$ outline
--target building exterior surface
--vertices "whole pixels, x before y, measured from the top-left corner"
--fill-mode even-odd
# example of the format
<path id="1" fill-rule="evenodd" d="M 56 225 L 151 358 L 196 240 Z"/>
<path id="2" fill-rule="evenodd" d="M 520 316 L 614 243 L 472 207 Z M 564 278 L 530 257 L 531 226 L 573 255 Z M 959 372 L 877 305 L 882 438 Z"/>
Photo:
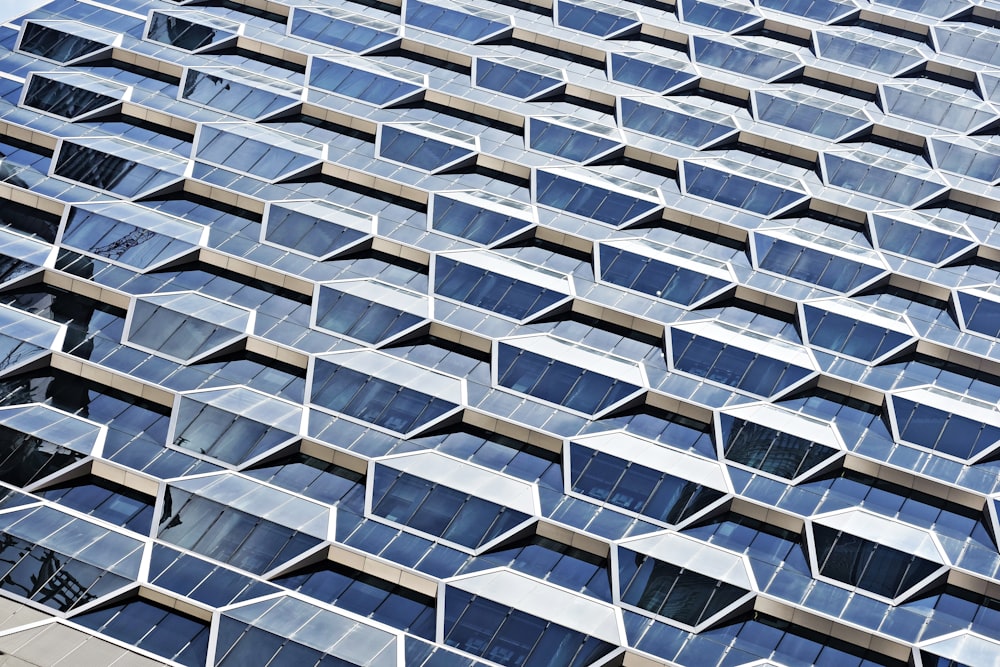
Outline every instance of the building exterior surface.
<path id="1" fill-rule="evenodd" d="M 596 665 L 927 667 L 1000 665 L 1000 409 L 1000 5 L 993 0 L 236 0 L 56 0 L 0 28 L 0 665 L 472 666 L 550 667 Z"/>

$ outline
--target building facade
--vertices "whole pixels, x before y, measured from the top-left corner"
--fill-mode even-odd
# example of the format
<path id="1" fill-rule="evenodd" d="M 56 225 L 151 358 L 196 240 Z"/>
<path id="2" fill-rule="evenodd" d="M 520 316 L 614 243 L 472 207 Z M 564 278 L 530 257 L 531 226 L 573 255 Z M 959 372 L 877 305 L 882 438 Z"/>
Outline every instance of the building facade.
<path id="1" fill-rule="evenodd" d="M 56 0 L 0 26 L 0 665 L 579 667 L 590 665 L 925 667 L 1000 665 L 1000 226 L 1000 3 L 982 0 Z"/>

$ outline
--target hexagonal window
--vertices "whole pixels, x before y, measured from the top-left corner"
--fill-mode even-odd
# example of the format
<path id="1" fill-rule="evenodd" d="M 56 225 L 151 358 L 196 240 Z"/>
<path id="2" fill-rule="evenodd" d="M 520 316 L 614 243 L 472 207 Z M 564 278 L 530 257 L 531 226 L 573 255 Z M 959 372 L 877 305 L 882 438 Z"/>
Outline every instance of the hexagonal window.
<path id="1" fill-rule="evenodd" d="M 244 339 L 251 330 L 254 312 L 195 292 L 177 292 L 134 297 L 126 319 L 122 342 L 183 363 L 189 363 L 230 348 Z"/>

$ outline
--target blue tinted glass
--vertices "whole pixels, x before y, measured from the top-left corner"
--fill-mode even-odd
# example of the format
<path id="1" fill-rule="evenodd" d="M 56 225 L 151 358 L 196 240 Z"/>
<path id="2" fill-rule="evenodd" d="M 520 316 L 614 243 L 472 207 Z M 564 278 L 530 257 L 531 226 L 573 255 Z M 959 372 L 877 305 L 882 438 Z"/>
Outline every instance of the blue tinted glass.
<path id="1" fill-rule="evenodd" d="M 799 62 L 791 57 L 781 57 L 766 54 L 720 42 L 693 37 L 695 61 L 700 64 L 716 67 L 764 81 L 769 81 L 802 66 Z"/>
<path id="2" fill-rule="evenodd" d="M 83 454 L 0 425 L 0 440 L 3 444 L 0 454 L 0 479 L 9 484 L 20 487 L 27 485 L 36 480 L 41 479 L 83 458 Z"/>
<path id="3" fill-rule="evenodd" d="M 393 626 L 424 638 L 433 640 L 434 630 L 433 622 L 435 601 L 431 597 L 419 594 L 400 586 L 337 563 L 325 563 L 302 572 L 276 578 L 275 583 L 303 593 L 311 597 L 347 610 Z"/>
<path id="4" fill-rule="evenodd" d="M 713 169 L 705 165 L 687 161 L 684 165 L 686 191 L 690 194 L 748 210 L 761 215 L 770 215 L 805 199 L 807 195 L 802 192 L 787 189 L 731 173 Z"/>
<path id="5" fill-rule="evenodd" d="M 942 566 L 913 555 L 821 525 L 813 525 L 813 531 L 818 565 L 820 574 L 889 598 L 897 597 L 928 577 Z"/>
<path id="6" fill-rule="evenodd" d="M 613 405 L 639 390 L 636 386 L 524 350 L 501 344 L 499 350 L 498 365 L 498 378 L 501 386 L 582 412 L 591 413 L 597 412 Z"/>
<path id="7" fill-rule="evenodd" d="M 943 185 L 883 168 L 873 167 L 867 164 L 833 154 L 826 154 L 822 157 L 826 164 L 827 181 L 832 185 L 906 205 L 912 206 L 944 189 Z"/>
<path id="8" fill-rule="evenodd" d="M 601 262 L 601 278 L 608 282 L 655 296 L 678 304 L 689 305 L 706 298 L 731 285 L 728 281 L 698 273 L 692 270 L 646 257 L 617 248 L 602 245 L 599 250 Z"/>
<path id="9" fill-rule="evenodd" d="M 735 126 L 714 122 L 691 115 L 626 98 L 621 101 L 622 117 L 622 125 L 627 128 L 691 146 L 704 146 L 735 132 Z"/>
<path id="10" fill-rule="evenodd" d="M 36 108 L 50 113 L 68 118 L 75 118 L 118 102 L 117 98 L 97 93 L 56 80 L 45 78 L 41 76 L 35 76 L 31 78 L 24 97 L 24 105 Z"/>
<path id="11" fill-rule="evenodd" d="M 622 581 L 622 601 L 626 603 L 693 627 L 734 604 L 749 591 L 681 567 L 627 550 L 622 550 L 623 561 L 641 561 L 642 565 L 630 579 Z"/>
<path id="12" fill-rule="evenodd" d="M 319 406 L 379 425 L 394 431 L 404 433 L 436 419 L 458 406 L 445 400 L 366 375 L 344 367 L 326 363 L 318 365 L 313 387 L 312 402 Z"/>
<path id="13" fill-rule="evenodd" d="M 479 59 L 477 63 L 475 85 L 523 99 L 528 99 L 545 92 L 549 91 L 563 83 L 562 79 L 549 77 L 542 74 L 522 70 L 504 63 Z"/>
<path id="14" fill-rule="evenodd" d="M 812 371 L 775 358 L 768 357 L 731 345 L 678 330 L 673 328 L 671 334 L 673 362 L 676 369 L 755 394 L 766 396 L 782 391 L 810 375 Z"/>
<path id="15" fill-rule="evenodd" d="M 730 32 L 761 20 L 760 17 L 731 8 L 700 0 L 680 0 L 679 5 L 685 22 L 710 28 L 724 32 Z"/>
<path id="16" fill-rule="evenodd" d="M 872 221 L 878 241 L 879 248 L 934 264 L 942 261 L 968 248 L 973 241 L 968 239 L 900 221 L 874 214 Z"/>
<path id="17" fill-rule="evenodd" d="M 263 140 L 251 139 L 213 127 L 202 126 L 200 138 L 196 152 L 196 158 L 232 169 L 249 173 L 260 178 L 271 180 L 299 171 L 319 160 L 319 155 L 313 156 L 302 154 L 270 144 Z"/>
<path id="18" fill-rule="evenodd" d="M 819 47 L 820 55 L 824 58 L 853 65 L 885 74 L 893 74 L 905 68 L 913 66 L 921 62 L 923 58 L 917 55 L 912 55 L 855 39 L 826 33 L 817 32 L 816 37 Z"/>
<path id="19" fill-rule="evenodd" d="M 442 7 L 416 0 L 407 4 L 406 20 L 407 24 L 447 35 L 471 42 L 475 42 L 498 33 L 509 28 L 507 23 L 478 16 L 453 9 Z"/>
<path id="20" fill-rule="evenodd" d="M 888 353 L 912 339 L 909 335 L 895 331 L 856 319 L 816 309 L 808 308 L 806 318 L 810 344 L 870 361 Z"/>
<path id="21" fill-rule="evenodd" d="M 473 598 L 469 594 L 448 588 L 446 592 L 445 644 L 504 665 L 540 667 L 581 667 L 598 659 L 612 650 L 612 645 L 596 640 L 581 633 L 519 611 L 513 610 L 483 598 Z"/>
<path id="22" fill-rule="evenodd" d="M 321 218 L 291 209 L 274 206 L 270 211 L 264 236 L 267 241 L 304 252 L 314 256 L 322 256 L 357 243 L 369 235 L 363 232 L 325 218 Z"/>
<path id="23" fill-rule="evenodd" d="M 873 280 L 885 272 L 882 268 L 859 262 L 779 239 L 764 237 L 758 237 L 761 241 L 758 248 L 758 264 L 760 268 L 792 278 L 842 292 L 850 291 Z"/>
<path id="24" fill-rule="evenodd" d="M 536 118 L 529 119 L 530 127 L 530 145 L 532 149 L 558 156 L 570 160 L 581 162 L 593 159 L 621 146 L 620 142 L 541 120 Z"/>
<path id="25" fill-rule="evenodd" d="M 572 490 L 667 523 L 675 524 L 691 516 L 722 497 L 723 493 L 685 480 L 679 477 L 589 449 L 573 444 L 571 454 L 574 469 L 571 476 Z"/>
<path id="26" fill-rule="evenodd" d="M 379 151 L 379 156 L 415 167 L 427 171 L 437 170 L 474 155 L 474 150 L 430 138 L 420 134 L 409 132 L 397 127 L 383 126 Z"/>
<path id="27" fill-rule="evenodd" d="M 20 44 L 20 50 L 57 62 L 65 63 L 106 48 L 105 44 L 77 35 L 60 31 L 52 27 L 30 22 L 26 22 L 23 29 L 23 34 Z"/>
<path id="28" fill-rule="evenodd" d="M 650 216 L 660 208 L 660 204 L 618 191 L 603 188 L 545 171 L 538 171 L 536 178 L 536 201 L 540 204 L 567 211 L 576 215 L 590 218 L 606 224 L 618 226 Z"/>
<path id="29" fill-rule="evenodd" d="M 152 13 L 147 38 L 152 41 L 170 45 L 184 50 L 193 51 L 234 35 L 236 33 L 221 30 L 173 15 L 158 13 Z"/>
<path id="30" fill-rule="evenodd" d="M 724 414 L 721 419 L 724 452 L 727 459 L 787 479 L 793 479 L 805 473 L 837 454 L 837 450 L 769 427 L 729 416 Z"/>
<path id="31" fill-rule="evenodd" d="M 807 101 L 793 101 L 780 96 L 756 93 L 758 115 L 761 120 L 829 139 L 835 139 L 857 131 L 871 123 L 866 118 L 848 116 L 831 110 L 809 105 Z"/>
<path id="32" fill-rule="evenodd" d="M 310 73 L 309 85 L 318 88 L 378 105 L 383 105 L 412 96 L 421 91 L 422 87 L 417 85 L 357 68 L 345 63 L 315 58 Z"/>
<path id="33" fill-rule="evenodd" d="M 637 16 L 621 16 L 608 12 L 603 12 L 591 7 L 575 4 L 567 0 L 557 0 L 557 22 L 560 26 L 578 30 L 602 37 L 616 35 L 626 30 L 639 27 Z"/>
<path id="34" fill-rule="evenodd" d="M 289 34 L 324 43 L 353 52 L 364 52 L 386 43 L 396 38 L 395 32 L 383 31 L 353 22 L 347 18 L 336 18 L 319 13 L 314 13 L 302 8 L 298 8 L 294 11 Z"/>
<path id="35" fill-rule="evenodd" d="M 370 343 L 375 343 L 409 329 L 422 322 L 424 318 L 333 289 L 321 289 L 317 303 L 316 322 L 317 326 Z"/>
<path id="36" fill-rule="evenodd" d="M 1000 302 L 994 301 L 962 292 L 958 292 L 958 299 L 962 309 L 962 315 L 966 328 L 989 336 L 1000 337 Z"/>
<path id="37" fill-rule="evenodd" d="M 231 78 L 226 78 L 195 70 L 191 70 L 184 82 L 182 97 L 189 100 L 217 109 L 250 118 L 256 118 L 267 115 L 297 103 L 297 98 L 280 95 Z"/>
<path id="38" fill-rule="evenodd" d="M 227 507 L 216 502 L 174 490 L 171 503 L 172 513 L 162 519 L 158 534 L 160 539 L 245 570 L 260 574 L 315 546 L 320 540 L 239 510 Z"/>
<path id="39" fill-rule="evenodd" d="M 530 227 L 532 223 L 512 216 L 442 196 L 435 196 L 432 220 L 433 228 L 442 232 L 465 238 L 471 241 L 486 245 Z"/>
<path id="40" fill-rule="evenodd" d="M 373 514 L 469 548 L 477 548 L 503 534 L 528 519 L 528 515 L 450 488 L 429 482 L 406 473 L 401 473 L 378 466 L 375 475 L 375 492 L 373 496 Z"/>
<path id="41" fill-rule="evenodd" d="M 96 213 L 74 208 L 67 221 L 62 242 L 71 247 L 137 268 L 144 269 L 189 251 L 196 247 L 189 242 L 184 241 Z"/>
<path id="42" fill-rule="evenodd" d="M 935 162 L 941 169 L 991 183 L 1000 179 L 1000 155 L 989 151 L 931 139 L 934 150 Z M 948 117 L 952 117 L 952 112 L 948 112 Z"/>
<path id="43" fill-rule="evenodd" d="M 829 0 L 759 0 L 759 6 L 796 16 L 800 16 L 815 21 L 825 23 L 854 10 L 855 6 Z"/>
<path id="44" fill-rule="evenodd" d="M 897 396 L 893 398 L 893 406 L 901 438 L 918 445 L 963 459 L 973 457 L 1000 441 L 1000 428 L 988 425 L 963 416 L 901 398 Z"/>
<path id="45" fill-rule="evenodd" d="M 119 526 L 147 535 L 151 527 L 154 499 L 127 487 L 94 477 L 92 482 L 52 488 L 41 491 L 38 495 Z"/>
<path id="46" fill-rule="evenodd" d="M 516 319 L 523 319 L 546 309 L 566 299 L 567 295 L 483 269 L 458 262 L 446 257 L 437 256 L 434 291 L 438 295 L 454 299 Z"/>
<path id="47" fill-rule="evenodd" d="M 135 600 L 118 606 L 85 613 L 74 618 L 74 622 L 129 644 L 132 644 L 166 658 L 191 667 L 198 667 L 206 664 L 209 631 L 207 623 L 143 600 Z"/>
<path id="48" fill-rule="evenodd" d="M 154 190 L 178 179 L 178 176 L 131 160 L 72 143 L 64 143 L 58 155 L 54 173 L 67 179 L 74 180 L 97 189 L 115 193 L 125 197 L 134 197 L 140 194 Z"/>
<path id="49" fill-rule="evenodd" d="M 692 82 L 698 78 L 696 74 L 654 63 L 644 61 L 637 57 L 631 57 L 621 54 L 611 53 L 611 76 L 615 81 L 632 85 L 656 92 L 664 92 L 684 84 Z"/>

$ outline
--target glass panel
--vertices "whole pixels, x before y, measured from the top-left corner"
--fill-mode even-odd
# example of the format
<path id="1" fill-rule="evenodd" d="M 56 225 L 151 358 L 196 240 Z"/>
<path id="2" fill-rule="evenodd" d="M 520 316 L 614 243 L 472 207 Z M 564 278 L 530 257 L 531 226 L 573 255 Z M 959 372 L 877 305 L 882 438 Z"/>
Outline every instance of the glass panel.
<path id="1" fill-rule="evenodd" d="M 601 264 L 601 279 L 613 284 L 632 289 L 683 305 L 689 305 L 709 297 L 730 286 L 731 282 L 710 276 L 685 268 L 602 244 L 599 249 Z"/>
<path id="2" fill-rule="evenodd" d="M 639 17 L 635 13 L 626 11 L 611 5 L 607 5 L 589 0 L 558 0 L 556 17 L 558 25 L 578 30 L 604 38 L 619 34 L 630 29 L 639 27 Z"/>
<path id="3" fill-rule="evenodd" d="M 459 262 L 439 255 L 436 264 L 434 291 L 440 296 L 454 299 L 519 320 L 536 314 L 566 299 L 568 295 L 550 290 L 491 271 Z"/>
<path id="4" fill-rule="evenodd" d="M 186 51 L 194 51 L 210 45 L 236 36 L 239 24 L 232 23 L 230 29 L 224 29 L 223 24 L 230 23 L 199 12 L 170 13 L 152 12 L 146 38 L 152 41 L 170 45 Z"/>
<path id="5" fill-rule="evenodd" d="M 183 83 L 182 98 L 216 109 L 248 118 L 258 118 L 288 107 L 298 102 L 298 96 L 278 94 L 275 90 L 282 83 L 232 66 L 231 68 L 208 68 L 204 70 L 188 69 Z"/>
<path id="6" fill-rule="evenodd" d="M 565 211 L 610 225 L 619 226 L 645 218 L 660 209 L 660 202 L 654 202 L 621 192 L 578 181 L 549 172 L 539 170 L 536 174 L 536 201 L 540 204 Z"/>
<path id="7" fill-rule="evenodd" d="M 818 566 L 821 575 L 864 589 L 887 598 L 896 598 L 940 569 L 939 565 L 910 554 L 821 525 L 813 524 L 813 530 Z"/>
<path id="8" fill-rule="evenodd" d="M 526 229 L 533 225 L 530 221 L 507 214 L 438 194 L 434 196 L 432 223 L 433 228 L 439 231 L 461 237 L 474 242 L 487 245 Z"/>
<path id="9" fill-rule="evenodd" d="M 762 396 L 769 396 L 785 389 L 807 377 L 812 371 L 781 360 L 765 356 L 742 348 L 674 329 L 671 333 L 673 363 L 676 369 Z"/>
<path id="10" fill-rule="evenodd" d="M 748 591 L 728 583 L 724 583 L 690 570 L 627 550 L 622 550 L 622 560 L 634 560 L 642 563 L 630 580 L 622 581 L 622 601 L 661 616 L 672 619 L 689 626 L 696 626 L 722 611 L 746 595 Z"/>
<path id="11" fill-rule="evenodd" d="M 48 77 L 37 73 L 30 78 L 25 94 L 23 105 L 71 119 L 84 115 L 118 102 L 121 96 L 108 95 L 75 85 L 68 81 Z"/>
<path id="12" fill-rule="evenodd" d="M 855 7 L 851 4 L 836 2 L 832 0 L 759 0 L 759 5 L 768 9 L 827 24 L 837 18 L 853 11 Z"/>
<path id="13" fill-rule="evenodd" d="M 746 47 L 737 46 L 731 43 L 711 40 L 695 36 L 693 40 L 695 61 L 700 64 L 727 70 L 737 74 L 764 81 L 769 81 L 802 67 L 794 53 L 758 45 L 752 41 L 745 41 Z"/>
<path id="14" fill-rule="evenodd" d="M 498 381 L 501 386 L 585 413 L 595 413 L 613 405 L 640 390 L 637 386 L 528 351 L 500 344 L 498 360 Z"/>
<path id="15" fill-rule="evenodd" d="M 500 61 L 478 58 L 475 67 L 475 85 L 484 88 L 522 99 L 528 99 L 550 91 L 564 82 L 562 72 L 554 68 L 543 67 L 542 71 L 531 71 L 539 69 L 539 66 L 529 61 L 516 58 L 508 58 Z"/>
<path id="16" fill-rule="evenodd" d="M 662 59 L 652 54 L 632 54 L 610 53 L 610 76 L 614 81 L 632 85 L 655 92 L 664 92 L 691 83 L 697 79 L 698 75 L 688 69 L 690 65 L 686 59 Z"/>
<path id="17" fill-rule="evenodd" d="M 770 427 L 722 414 L 721 423 L 724 453 L 727 459 L 787 479 L 793 479 L 805 473 L 838 454 L 838 450 Z"/>
<path id="18" fill-rule="evenodd" d="M 415 95 L 424 88 L 419 85 L 356 67 L 352 63 L 314 58 L 310 71 L 309 85 L 321 89 L 377 105 L 386 105 Z"/>
<path id="19" fill-rule="evenodd" d="M 22 28 L 22 33 L 19 50 L 57 62 L 66 63 L 107 48 L 114 36 L 106 31 L 81 25 L 73 21 L 64 21 L 42 22 L 24 21 Z"/>
<path id="20" fill-rule="evenodd" d="M 157 189 L 171 182 L 179 180 L 179 175 L 167 172 L 118 155 L 113 155 L 97 149 L 66 142 L 59 151 L 54 171 L 56 175 L 79 182 L 97 189 L 114 193 L 129 198 Z"/>
<path id="21" fill-rule="evenodd" d="M 446 592 L 445 644 L 501 664 L 519 667 L 523 665 L 561 667 L 585 665 L 609 653 L 613 646 L 580 633 L 519 611 L 509 609 L 492 601 L 448 588 Z"/>
<path id="22" fill-rule="evenodd" d="M 957 458 L 966 459 L 973 457 L 996 444 L 1000 439 L 1000 428 L 974 420 L 962 415 L 949 412 L 895 396 L 892 402 L 901 439 Z"/>
<path id="23" fill-rule="evenodd" d="M 723 497 L 723 493 L 683 479 L 670 473 L 658 471 L 620 458 L 585 448 L 574 443 L 571 449 L 571 458 L 574 470 L 571 475 L 572 490 L 669 524 L 676 524 L 692 516 Z"/>
<path id="24" fill-rule="evenodd" d="M 622 146 L 621 142 L 597 136 L 572 128 L 545 121 L 538 118 L 529 118 L 530 147 L 535 150 L 578 162 L 582 162 L 594 159 L 618 147 Z"/>
<path id="25" fill-rule="evenodd" d="M 122 485 L 98 478 L 89 478 L 84 480 L 39 491 L 38 495 L 108 522 L 148 536 L 151 527 L 154 498 Z"/>
<path id="26" fill-rule="evenodd" d="M 454 164 L 459 161 L 473 156 L 474 152 L 464 147 L 433 139 L 425 135 L 409 132 L 397 127 L 382 125 L 378 156 L 428 171 L 434 171 Z"/>
<path id="27" fill-rule="evenodd" d="M 289 25 L 289 34 L 319 42 L 350 51 L 360 53 L 373 49 L 397 38 L 398 27 L 388 22 L 375 19 L 368 20 L 363 16 L 335 8 L 309 7 L 295 7 Z"/>
<path id="28" fill-rule="evenodd" d="M 727 2 L 715 3 L 702 0 L 682 0 L 678 3 L 679 12 L 684 22 L 709 28 L 723 32 L 731 32 L 761 20 L 759 16 L 739 10 L 743 6 Z"/>
<path id="29" fill-rule="evenodd" d="M 376 470 L 372 512 L 377 515 L 469 548 L 477 548 L 527 520 L 528 515 L 416 477 L 378 466 Z"/>
<path id="30" fill-rule="evenodd" d="M 463 8 L 467 11 L 414 0 L 408 4 L 405 19 L 407 24 L 471 42 L 476 42 L 510 28 L 509 24 L 502 15 L 482 10 L 477 12 L 475 8 Z"/>
<path id="31" fill-rule="evenodd" d="M 623 127 L 694 147 L 705 146 L 733 133 L 736 129 L 732 122 L 721 114 L 718 114 L 680 103 L 674 103 L 671 108 L 665 108 L 659 105 L 647 104 L 628 98 L 621 98 L 621 114 Z"/>
<path id="32" fill-rule="evenodd" d="M 804 200 L 807 196 L 804 192 L 779 187 L 750 178 L 724 171 L 718 170 L 697 162 L 684 162 L 683 167 L 685 178 L 685 190 L 689 194 L 708 199 L 731 206 L 739 207 L 764 216 L 769 216 Z"/>
<path id="33" fill-rule="evenodd" d="M 189 667 L 201 667 L 206 664 L 209 632 L 208 624 L 202 621 L 165 608 L 151 602 L 137 599 L 120 605 L 89 612 L 74 617 L 74 622 L 118 640 L 134 645 L 170 660 L 174 660 Z"/>

